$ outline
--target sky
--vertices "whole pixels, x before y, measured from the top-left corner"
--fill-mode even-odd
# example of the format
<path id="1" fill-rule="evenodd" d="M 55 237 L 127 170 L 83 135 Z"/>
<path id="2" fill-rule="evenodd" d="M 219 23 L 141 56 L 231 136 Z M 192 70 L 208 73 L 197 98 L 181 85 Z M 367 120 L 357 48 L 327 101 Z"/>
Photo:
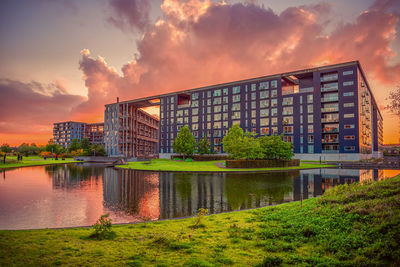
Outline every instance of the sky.
<path id="1" fill-rule="evenodd" d="M 385 108 L 389 92 L 400 86 L 400 2 L 395 0 L 361 0 L 317 1 L 311 0 L 289 1 L 259 1 L 129 0 L 1 0 L 0 8 L 0 144 L 18 145 L 23 142 L 45 144 L 52 136 L 53 122 L 71 120 L 89 122 L 103 122 L 105 104 L 116 102 L 117 95 L 122 101 L 126 100 L 220 83 L 291 71 L 328 64 L 359 60 L 384 118 L 384 143 L 400 143 L 400 121 Z"/>

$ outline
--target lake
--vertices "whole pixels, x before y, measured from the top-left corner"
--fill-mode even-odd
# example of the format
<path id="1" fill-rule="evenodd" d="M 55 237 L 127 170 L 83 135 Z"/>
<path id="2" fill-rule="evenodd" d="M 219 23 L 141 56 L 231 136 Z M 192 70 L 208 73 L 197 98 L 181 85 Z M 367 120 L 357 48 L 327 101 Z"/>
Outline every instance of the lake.
<path id="1" fill-rule="evenodd" d="M 335 169 L 318 169 L 264 174 L 258 173 L 220 173 L 216 174 L 194 173 L 150 172 L 111 168 L 106 168 L 101 165 L 83 163 L 19 168 L 0 172 L 0 229 L 28 229 L 85 226 L 92 225 L 102 214 L 109 213 L 114 223 L 125 223 L 193 216 L 199 208 L 207 208 L 210 214 L 261 207 L 305 199 L 322 195 L 328 189 L 340 184 L 361 181 L 385 179 L 399 174 L 400 170 L 357 170 Z"/>

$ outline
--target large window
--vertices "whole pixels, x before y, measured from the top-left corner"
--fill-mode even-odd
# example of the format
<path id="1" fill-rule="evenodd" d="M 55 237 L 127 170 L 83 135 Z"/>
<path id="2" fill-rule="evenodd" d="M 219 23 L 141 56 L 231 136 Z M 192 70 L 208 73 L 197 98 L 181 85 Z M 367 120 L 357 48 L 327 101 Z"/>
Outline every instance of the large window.
<path id="1" fill-rule="evenodd" d="M 269 104 L 268 100 L 261 100 L 260 103 L 260 108 L 265 108 L 269 106 Z"/>
<path id="2" fill-rule="evenodd" d="M 288 105 L 293 105 L 293 97 L 286 97 L 284 98 L 283 99 L 282 104 L 283 106 Z"/>
<path id="3" fill-rule="evenodd" d="M 272 82 L 271 80 L 271 88 L 277 88 L 277 80 L 273 80 Z"/>
<path id="4" fill-rule="evenodd" d="M 214 97 L 221 96 L 221 89 L 216 89 L 218 90 L 214 90 Z"/>
<path id="5" fill-rule="evenodd" d="M 269 84 L 266 80 L 265 82 L 260 82 L 259 87 L 259 89 L 268 89 L 269 88 Z"/>
<path id="6" fill-rule="evenodd" d="M 240 86 L 236 86 L 232 88 L 232 92 L 233 94 L 237 94 L 240 93 Z"/>
<path id="7" fill-rule="evenodd" d="M 293 107 L 291 106 L 289 107 L 283 107 L 283 113 L 281 114 L 286 115 L 292 115 L 293 113 Z"/>

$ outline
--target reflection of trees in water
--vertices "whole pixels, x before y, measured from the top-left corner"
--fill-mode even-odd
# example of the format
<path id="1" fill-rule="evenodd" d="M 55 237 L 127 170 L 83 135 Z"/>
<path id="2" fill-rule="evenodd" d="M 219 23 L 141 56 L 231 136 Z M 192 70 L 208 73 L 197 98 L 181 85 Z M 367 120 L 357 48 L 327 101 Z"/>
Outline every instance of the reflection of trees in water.
<path id="1" fill-rule="evenodd" d="M 69 189 L 73 188 L 89 186 L 93 184 L 93 183 L 97 184 L 99 180 L 103 175 L 104 167 L 100 166 L 91 165 L 85 164 L 66 164 L 62 165 L 53 165 L 45 166 L 45 170 L 48 175 L 52 178 L 54 188 L 64 188 Z"/>
<path id="2" fill-rule="evenodd" d="M 158 184 L 158 173 L 138 171 L 122 169 L 117 169 L 107 168 L 104 173 L 103 194 L 104 203 L 107 208 L 116 212 L 122 212 L 134 216 L 139 216 L 154 219 L 158 219 L 159 211 Z M 155 191 L 158 194 L 154 194 Z"/>
<path id="3" fill-rule="evenodd" d="M 299 176 L 299 172 L 291 172 L 287 173 L 281 172 L 274 172 L 276 173 L 262 174 L 247 174 L 227 173 L 225 176 L 225 195 L 228 203 L 231 209 L 234 210 L 264 206 L 283 202 L 285 195 L 293 191 L 293 178 Z"/>

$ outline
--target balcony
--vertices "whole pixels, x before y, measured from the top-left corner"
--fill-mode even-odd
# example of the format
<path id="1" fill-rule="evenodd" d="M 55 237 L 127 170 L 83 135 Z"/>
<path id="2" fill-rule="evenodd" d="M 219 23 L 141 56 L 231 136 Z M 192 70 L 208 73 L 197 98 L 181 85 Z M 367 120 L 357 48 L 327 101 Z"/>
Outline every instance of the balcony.
<path id="1" fill-rule="evenodd" d="M 338 97 L 324 97 L 326 98 L 321 98 L 321 103 L 330 102 L 334 102 L 338 101 Z"/>
<path id="2" fill-rule="evenodd" d="M 325 133 L 338 133 L 339 132 L 339 128 L 326 129 L 324 128 L 322 132 Z"/>
<path id="3" fill-rule="evenodd" d="M 325 144 L 339 143 L 339 139 L 337 138 L 335 139 L 322 139 L 322 143 Z"/>
<path id="4" fill-rule="evenodd" d="M 339 108 L 337 107 L 331 107 L 329 108 L 321 108 L 321 112 L 324 113 L 334 112 L 338 112 L 339 110 Z"/>
<path id="5" fill-rule="evenodd" d="M 321 83 L 322 82 L 335 81 L 339 80 L 338 79 L 338 75 L 336 74 L 332 75 L 327 75 L 320 78 Z"/>
<path id="6" fill-rule="evenodd" d="M 322 118 L 321 121 L 323 123 L 328 123 L 339 122 L 339 118 Z"/>
<path id="7" fill-rule="evenodd" d="M 339 150 L 324 150 L 323 148 L 322 153 L 328 153 L 326 154 L 331 153 L 339 153 Z"/>

